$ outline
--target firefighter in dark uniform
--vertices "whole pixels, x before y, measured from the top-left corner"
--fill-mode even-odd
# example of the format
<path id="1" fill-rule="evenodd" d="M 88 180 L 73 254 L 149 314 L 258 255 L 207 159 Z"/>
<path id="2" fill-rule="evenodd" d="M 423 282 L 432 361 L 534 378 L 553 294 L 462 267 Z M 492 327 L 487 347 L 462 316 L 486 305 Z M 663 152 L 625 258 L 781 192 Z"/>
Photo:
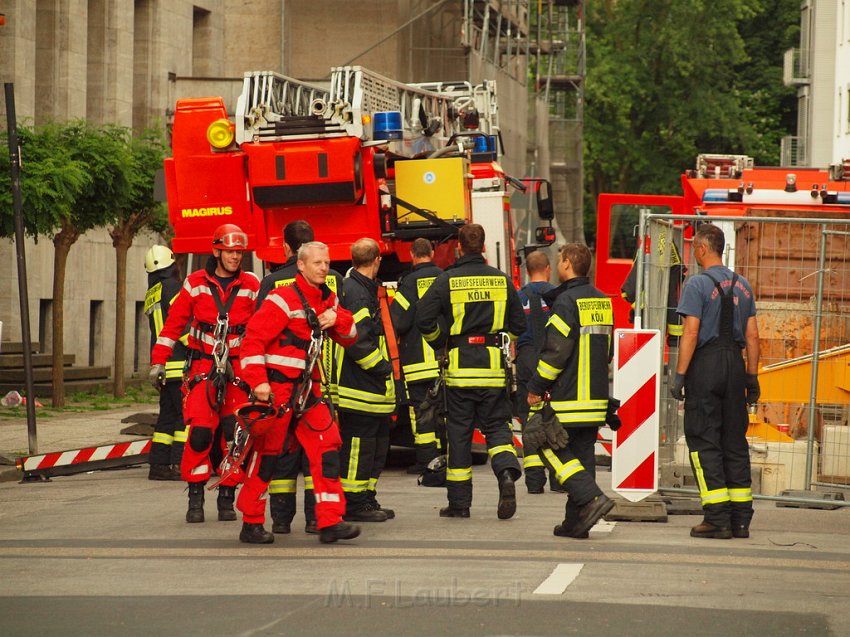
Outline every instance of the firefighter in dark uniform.
<path id="1" fill-rule="evenodd" d="M 269 485 L 269 505 L 273 524 L 272 529 L 273 533 L 285 534 L 291 532 L 291 524 L 296 512 L 296 490 L 298 475 L 302 474 L 304 478 L 304 500 L 305 532 L 312 534 L 318 533 L 315 512 L 315 501 L 312 478 L 310 473 L 309 462 L 303 449 L 298 444 L 294 451 L 284 450 L 278 458 Z M 308 221 L 299 220 L 288 223 L 283 229 L 284 249 L 287 260 L 282 264 L 276 264 L 271 271 L 261 282 L 257 300 L 258 310 L 269 292 L 278 287 L 293 284 L 298 273 L 297 262 L 297 252 L 302 245 L 314 241 L 314 232 Z M 327 287 L 337 295 L 341 289 L 341 276 L 331 269 L 326 280 Z M 329 377 L 330 367 L 327 362 L 333 350 L 333 343 L 328 339 L 324 345 L 326 352 L 322 357 L 325 368 L 325 377 Z"/>
<path id="2" fill-rule="evenodd" d="M 379 246 L 373 239 L 363 238 L 353 244 L 351 250 L 353 267 L 344 280 L 341 305 L 353 314 L 358 334 L 357 343 L 347 348 L 337 347 L 336 361 L 336 395 L 342 439 L 340 453 L 341 469 L 340 474 L 347 505 L 345 521 L 382 522 L 395 516 L 393 510 L 381 507 L 376 497 L 377 483 L 387 459 L 391 416 L 396 409 L 395 386 L 379 304 L 379 283 L 376 279 L 381 259 Z"/>
<path id="3" fill-rule="evenodd" d="M 587 538 L 589 529 L 615 504 L 605 495 L 595 481 L 595 445 L 599 427 L 606 422 L 609 399 L 608 367 L 613 354 L 613 312 L 611 299 L 590 284 L 588 277 L 592 259 L 590 251 L 584 244 L 571 243 L 562 247 L 558 264 L 558 274 L 562 284 L 543 296 L 551 308 L 544 346 L 535 372 L 528 384 L 528 404 L 533 407 L 538 405 L 547 391 L 550 397 L 549 406 L 562 427 L 566 428 L 568 441 L 561 449 L 541 448 L 540 454 L 568 492 L 564 522 L 554 527 L 554 536 Z"/>
<path id="4" fill-rule="evenodd" d="M 428 239 L 418 238 L 413 243 L 410 250 L 413 266 L 412 271 L 401 279 L 390 309 L 392 321 L 399 340 L 399 354 L 410 406 L 410 418 L 417 462 L 409 469 L 410 473 L 421 474 L 430 462 L 440 454 L 440 440 L 433 422 L 421 421 L 417 418 L 419 406 L 425 398 L 428 390 L 439 376 L 439 363 L 434 350 L 424 339 L 415 325 L 416 307 L 419 300 L 442 270 L 433 263 L 433 247 Z"/>
<path id="5" fill-rule="evenodd" d="M 492 468 L 498 480 L 499 492 L 497 515 L 499 519 L 510 519 L 516 511 L 515 481 L 522 475 L 511 431 L 511 403 L 507 385 L 504 353 L 509 344 L 505 339 L 514 339 L 525 330 L 526 320 L 519 298 L 511 280 L 499 270 L 486 264 L 483 255 L 485 236 L 480 224 L 467 224 L 459 230 L 459 248 L 461 256 L 453 266 L 437 278 L 419 302 L 417 309 L 416 325 L 426 340 L 436 349 L 447 347 L 448 359 L 445 380 L 446 384 L 448 453 L 447 482 L 448 506 L 440 510 L 440 517 L 469 518 L 472 499 L 472 469 L 471 440 L 474 427 L 478 427 L 485 436 Z M 447 333 L 441 325 L 442 320 L 448 327 Z"/>
<path id="6" fill-rule="evenodd" d="M 695 233 L 693 244 L 694 256 L 704 272 L 687 280 L 677 311 L 685 318 L 672 394 L 675 399 L 685 401 L 684 429 L 692 468 L 698 483 L 704 515 L 704 521 L 691 529 L 691 537 L 722 539 L 749 537 L 749 527 L 753 514 L 749 449 L 746 437 L 748 422 L 747 404 L 757 403 L 760 391 L 758 379 L 759 339 L 754 295 L 748 281 L 722 265 L 725 238 L 723 232 L 713 224 L 703 224 Z"/>
<path id="7" fill-rule="evenodd" d="M 173 352 L 165 364 L 164 382 L 157 381 L 152 384 L 159 390 L 159 412 L 153 435 L 149 459 L 149 480 L 181 480 L 179 469 L 186 437 L 186 428 L 183 422 L 182 405 L 183 398 L 181 389 L 187 352 L 186 345 L 187 333 L 175 345 Z M 178 295 L 182 287 L 172 251 L 163 245 L 154 245 L 147 252 L 145 258 L 145 268 L 148 275 L 148 289 L 145 296 L 144 311 L 148 316 L 151 332 L 151 347 L 153 347 L 165 323 L 172 302 Z"/>
<path id="8" fill-rule="evenodd" d="M 526 255 L 526 270 L 530 281 L 519 290 L 519 295 L 528 323 L 526 330 L 520 335 L 517 341 L 516 367 L 517 371 L 517 412 L 523 427 L 528 420 L 529 408 L 527 401 L 527 384 L 535 371 L 543 345 L 550 308 L 541 296 L 555 287 L 550 283 L 551 267 L 548 256 L 543 251 L 535 250 Z M 545 465 L 539 455 L 525 451 L 523 458 L 523 467 L 528 494 L 542 494 L 547 481 Z M 565 491 L 550 470 L 549 480 L 550 490 L 558 492 Z"/>

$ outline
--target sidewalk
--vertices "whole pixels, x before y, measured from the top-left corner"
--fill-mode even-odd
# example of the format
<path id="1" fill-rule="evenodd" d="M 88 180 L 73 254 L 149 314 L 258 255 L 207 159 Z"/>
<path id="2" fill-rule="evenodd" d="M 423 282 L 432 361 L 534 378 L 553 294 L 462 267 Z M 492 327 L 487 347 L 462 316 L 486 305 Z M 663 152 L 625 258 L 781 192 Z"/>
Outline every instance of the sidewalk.
<path id="1" fill-rule="evenodd" d="M 29 453 L 28 431 L 26 417 L 9 417 L 0 412 L 0 482 L 21 480 L 21 473 L 14 467 L 14 459 L 18 457 L 56 452 L 138 440 L 150 436 L 122 434 L 122 430 L 132 427 L 137 433 L 142 434 L 148 429 L 136 423 L 153 423 L 158 412 L 158 404 L 139 403 L 110 409 L 56 414 L 36 411 L 36 454 Z"/>

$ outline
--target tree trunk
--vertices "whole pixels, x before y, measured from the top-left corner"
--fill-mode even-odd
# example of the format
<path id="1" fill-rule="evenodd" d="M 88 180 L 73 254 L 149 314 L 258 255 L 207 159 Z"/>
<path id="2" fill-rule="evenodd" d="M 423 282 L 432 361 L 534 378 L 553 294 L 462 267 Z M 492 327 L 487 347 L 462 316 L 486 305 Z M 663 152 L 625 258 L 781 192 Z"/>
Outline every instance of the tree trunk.
<path id="1" fill-rule="evenodd" d="M 65 406 L 64 368 L 64 288 L 67 260 L 71 247 L 79 237 L 79 232 L 66 223 L 60 232 L 56 234 L 53 240 L 54 246 L 53 304 L 52 341 L 52 407 L 61 407 Z"/>
<path id="2" fill-rule="evenodd" d="M 116 251 L 116 295 L 115 318 L 115 350 L 113 375 L 114 379 L 114 397 L 119 398 L 125 396 L 125 378 L 124 369 L 125 347 L 126 313 L 126 301 L 127 291 L 126 287 L 127 259 L 128 252 L 133 240 L 133 235 L 120 228 L 115 228 L 112 232 L 113 244 Z"/>

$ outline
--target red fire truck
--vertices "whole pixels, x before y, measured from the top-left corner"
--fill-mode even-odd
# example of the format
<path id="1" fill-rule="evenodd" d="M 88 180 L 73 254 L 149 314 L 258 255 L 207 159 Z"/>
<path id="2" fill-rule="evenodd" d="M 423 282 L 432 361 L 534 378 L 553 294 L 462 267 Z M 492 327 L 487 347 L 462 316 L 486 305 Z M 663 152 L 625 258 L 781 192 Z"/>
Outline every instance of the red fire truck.
<path id="1" fill-rule="evenodd" d="M 752 158 L 739 155 L 699 155 L 694 169 L 686 171 L 681 178 L 682 196 L 666 196 L 618 194 L 603 194 L 599 197 L 597 211 L 596 285 L 614 299 L 616 327 L 628 327 L 631 307 L 621 298 L 621 288 L 632 266 L 638 246 L 638 225 L 641 211 L 658 214 L 729 216 L 779 216 L 805 218 L 847 218 L 850 207 L 850 163 L 833 167 L 828 170 L 809 168 L 754 167 Z M 718 222 L 724 228 L 730 251 L 735 251 L 736 225 L 732 222 Z M 755 291 L 761 299 L 767 294 L 781 299 L 788 291 L 787 286 Z M 682 259 L 687 264 L 689 257 L 687 239 L 682 246 Z M 816 258 L 810 247 L 799 259 L 811 261 Z M 813 289 L 813 277 L 804 284 Z M 729 255 L 729 263 L 735 264 L 734 253 Z M 684 237 L 690 237 L 690 229 L 685 227 Z"/>

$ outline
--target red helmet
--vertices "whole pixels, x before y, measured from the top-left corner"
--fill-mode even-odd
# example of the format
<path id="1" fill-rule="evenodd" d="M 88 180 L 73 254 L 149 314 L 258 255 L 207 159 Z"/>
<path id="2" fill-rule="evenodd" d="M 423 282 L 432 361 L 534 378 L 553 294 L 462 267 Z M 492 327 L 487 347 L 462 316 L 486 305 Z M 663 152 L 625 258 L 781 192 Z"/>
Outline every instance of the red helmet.
<path id="1" fill-rule="evenodd" d="M 248 238 L 246 233 L 238 226 L 234 224 L 223 224 L 216 229 L 213 236 L 212 247 L 221 250 L 236 250 L 243 251 L 248 249 Z"/>
<path id="2" fill-rule="evenodd" d="M 272 403 L 268 402 L 251 401 L 242 404 L 235 409 L 234 414 L 241 425 L 249 431 L 251 436 L 258 437 L 263 435 L 271 430 L 277 420 L 277 409 Z"/>

